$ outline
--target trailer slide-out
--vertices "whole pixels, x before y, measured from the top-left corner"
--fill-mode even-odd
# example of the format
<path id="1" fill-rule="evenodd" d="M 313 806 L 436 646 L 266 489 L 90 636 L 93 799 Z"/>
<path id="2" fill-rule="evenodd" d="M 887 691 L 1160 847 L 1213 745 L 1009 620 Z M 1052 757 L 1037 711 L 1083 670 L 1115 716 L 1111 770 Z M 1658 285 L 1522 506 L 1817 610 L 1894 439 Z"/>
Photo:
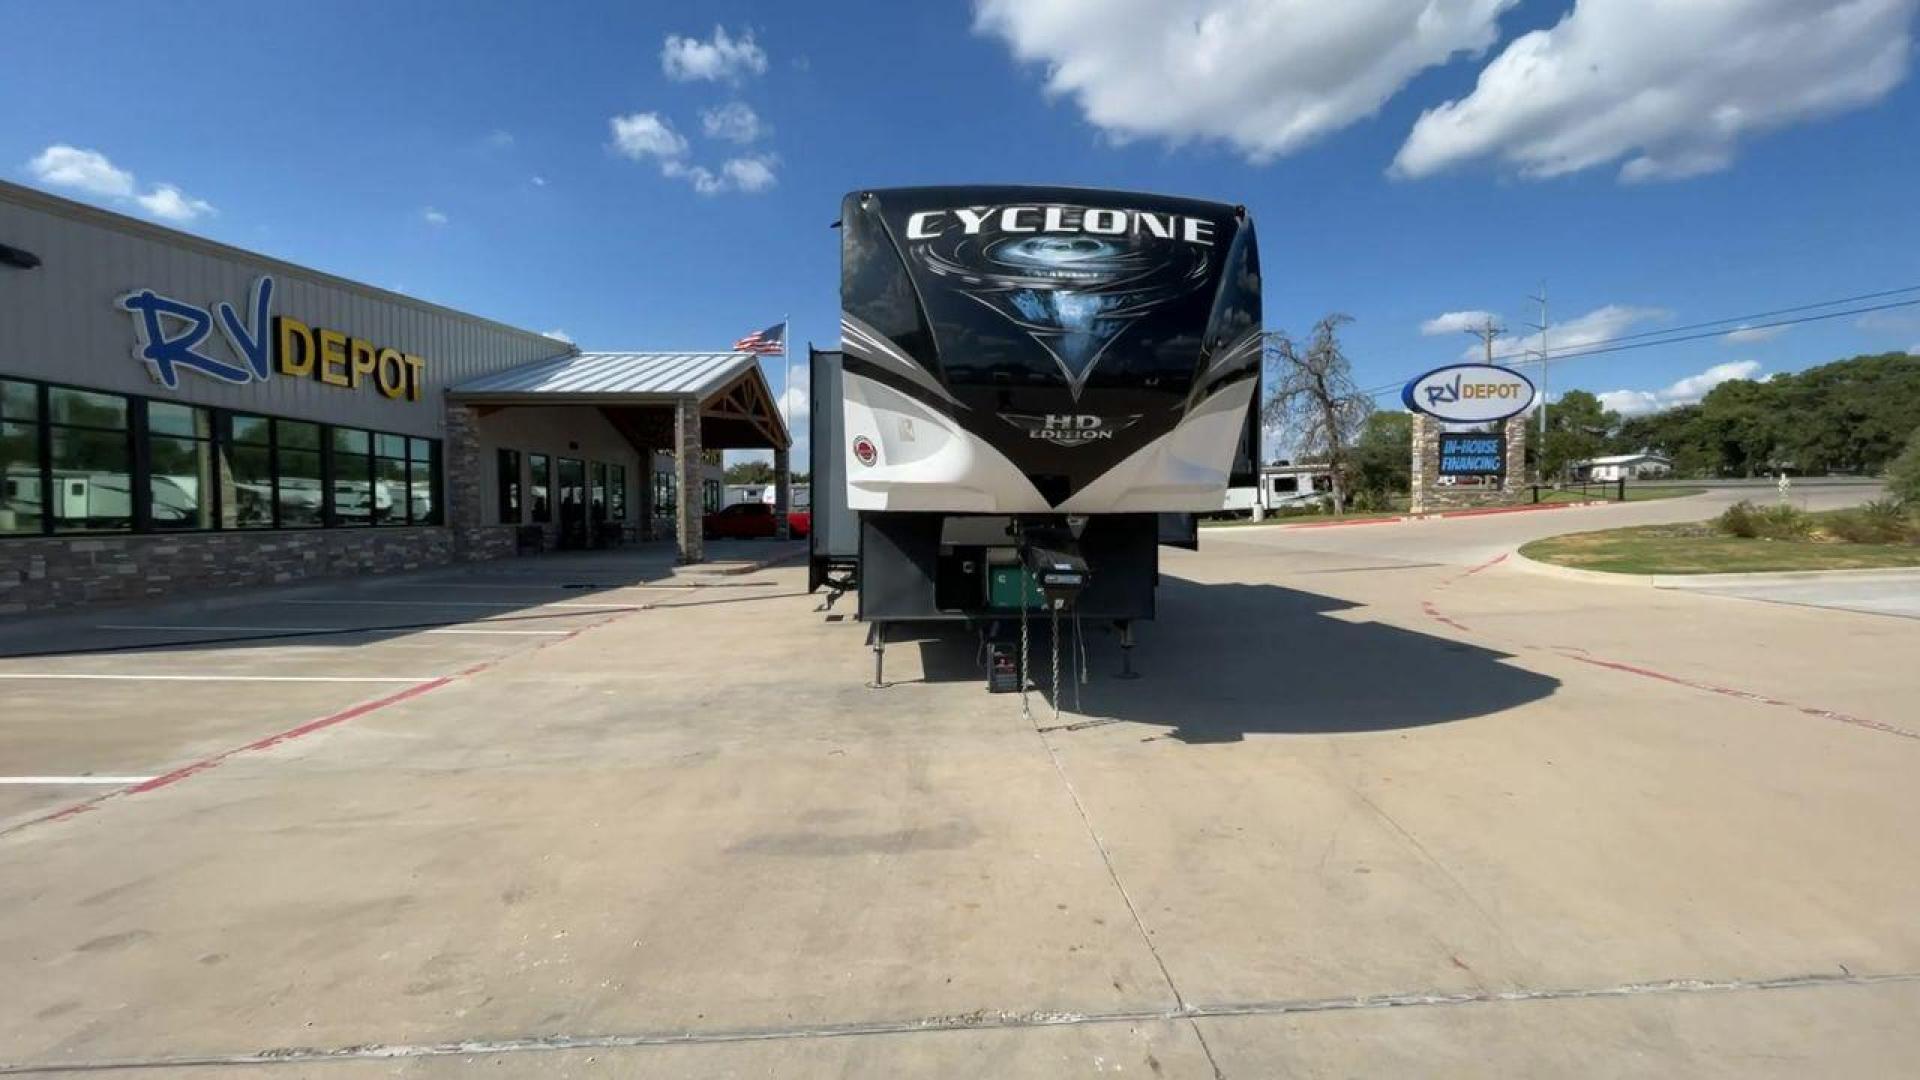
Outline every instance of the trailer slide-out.
<path id="1" fill-rule="evenodd" d="M 1261 347 L 1261 289 L 1254 227 L 1243 207 L 1161 196 L 1046 187 L 943 187 L 856 192 L 842 202 L 842 346 L 811 353 L 811 587 L 856 592 L 859 618 L 869 624 L 878 684 L 888 625 L 905 622 L 963 622 L 982 634 L 990 688 L 1024 689 L 1027 623 L 1043 619 L 1058 645 L 1061 619 L 1112 622 L 1130 649 L 1132 622 L 1154 617 L 1159 545 L 1195 543 L 1194 514 L 1219 511 L 1233 474 L 1252 469 L 1257 453 Z"/>

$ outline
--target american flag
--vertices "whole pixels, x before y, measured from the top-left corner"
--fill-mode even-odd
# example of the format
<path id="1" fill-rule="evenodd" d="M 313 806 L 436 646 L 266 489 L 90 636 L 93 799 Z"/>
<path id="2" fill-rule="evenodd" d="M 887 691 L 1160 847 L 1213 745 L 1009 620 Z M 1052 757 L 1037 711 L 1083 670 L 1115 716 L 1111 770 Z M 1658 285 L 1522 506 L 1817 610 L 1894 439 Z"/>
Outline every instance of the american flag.
<path id="1" fill-rule="evenodd" d="M 760 355 L 785 355 L 785 321 L 747 335 L 735 342 L 733 348 L 737 352 L 748 352 Z"/>

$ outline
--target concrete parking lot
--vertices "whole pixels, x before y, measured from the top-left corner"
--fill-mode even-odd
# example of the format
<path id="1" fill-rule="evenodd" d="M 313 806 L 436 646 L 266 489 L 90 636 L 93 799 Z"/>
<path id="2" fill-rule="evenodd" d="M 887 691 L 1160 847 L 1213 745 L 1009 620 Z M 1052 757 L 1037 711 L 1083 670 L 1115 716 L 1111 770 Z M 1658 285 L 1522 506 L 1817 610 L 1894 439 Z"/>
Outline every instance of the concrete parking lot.
<path id="1" fill-rule="evenodd" d="M 161 1077 L 536 1075 L 902 1076 L 1891 1075 L 1920 1056 L 1920 862 L 1916 619 L 1537 577 L 1503 556 L 1534 534 L 1711 514 L 1720 495 L 1697 499 L 1417 524 L 1208 532 L 1198 553 L 1167 552 L 1159 621 L 1140 631 L 1139 682 L 1118 682 L 1115 638 L 1089 627 L 1092 681 L 1067 713 L 983 692 L 970 641 L 938 634 L 888 650 L 889 689 L 867 689 L 872 659 L 849 612 L 820 613 L 793 566 L 730 576 L 670 575 L 657 564 L 526 559 L 451 575 L 358 582 L 196 608 L 71 617 L 4 637 L 1 773 L 110 782 L 0 786 L 0 1073 L 130 1069 Z"/>

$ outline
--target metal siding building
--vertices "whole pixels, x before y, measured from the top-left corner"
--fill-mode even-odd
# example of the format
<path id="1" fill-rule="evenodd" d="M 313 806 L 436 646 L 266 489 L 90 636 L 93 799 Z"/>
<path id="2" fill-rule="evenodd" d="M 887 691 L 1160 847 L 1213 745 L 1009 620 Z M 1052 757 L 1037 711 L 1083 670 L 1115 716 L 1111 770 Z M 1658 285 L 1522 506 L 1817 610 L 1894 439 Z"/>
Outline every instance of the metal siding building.
<path id="1" fill-rule="evenodd" d="M 0 373 L 128 394 L 161 395 L 187 402 L 436 438 L 445 430 L 441 404 L 444 388 L 492 372 L 570 352 L 568 344 L 533 333 L 0 181 L 0 242 L 32 252 L 42 260 L 39 269 L 0 278 Z M 177 390 L 163 387 L 135 355 L 134 316 L 117 305 L 119 296 L 146 287 L 175 299 L 208 307 L 222 300 L 242 308 L 257 278 L 272 276 L 274 312 L 426 359 L 420 400 L 388 400 L 369 385 L 347 390 L 311 378 L 282 377 L 236 386 L 184 372 Z"/>
<path id="2" fill-rule="evenodd" d="M 311 575 L 373 573 L 564 546 L 600 546 L 674 532 L 685 562 L 701 558 L 701 509 L 718 509 L 720 448 L 769 447 L 783 463 L 788 438 L 756 359 L 743 353 L 582 355 L 566 342 L 0 181 L 0 614 L 140 599 L 205 587 L 284 582 Z"/>

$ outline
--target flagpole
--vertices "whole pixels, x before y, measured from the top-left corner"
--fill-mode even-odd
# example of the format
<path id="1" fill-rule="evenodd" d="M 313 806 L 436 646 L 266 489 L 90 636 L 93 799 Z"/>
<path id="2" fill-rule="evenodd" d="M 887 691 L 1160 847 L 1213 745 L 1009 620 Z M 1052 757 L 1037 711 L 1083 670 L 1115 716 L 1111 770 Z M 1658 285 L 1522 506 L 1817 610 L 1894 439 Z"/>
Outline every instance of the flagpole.
<path id="1" fill-rule="evenodd" d="M 787 429 L 791 441 L 792 435 L 789 402 L 791 387 L 790 343 L 791 338 L 790 315 L 783 315 L 782 330 L 783 381 L 782 408 L 783 424 Z M 789 473 L 791 473 L 791 462 L 789 458 Z"/>

